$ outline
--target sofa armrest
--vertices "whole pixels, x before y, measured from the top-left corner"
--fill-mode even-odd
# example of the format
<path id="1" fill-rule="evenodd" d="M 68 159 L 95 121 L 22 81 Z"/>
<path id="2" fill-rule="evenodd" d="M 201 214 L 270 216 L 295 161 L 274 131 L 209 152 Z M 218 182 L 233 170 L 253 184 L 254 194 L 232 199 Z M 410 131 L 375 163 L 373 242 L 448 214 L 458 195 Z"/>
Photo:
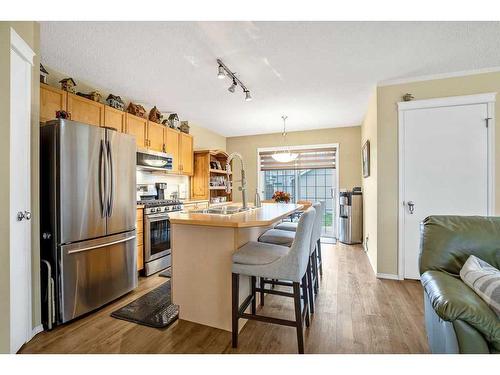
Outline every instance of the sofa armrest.
<path id="1" fill-rule="evenodd" d="M 421 281 L 425 291 L 433 308 L 441 319 L 452 322 L 457 320 L 461 320 L 467 323 L 479 331 L 496 351 L 500 350 L 500 321 L 495 314 L 481 298 L 460 279 L 440 271 L 427 271 L 421 276 Z"/>

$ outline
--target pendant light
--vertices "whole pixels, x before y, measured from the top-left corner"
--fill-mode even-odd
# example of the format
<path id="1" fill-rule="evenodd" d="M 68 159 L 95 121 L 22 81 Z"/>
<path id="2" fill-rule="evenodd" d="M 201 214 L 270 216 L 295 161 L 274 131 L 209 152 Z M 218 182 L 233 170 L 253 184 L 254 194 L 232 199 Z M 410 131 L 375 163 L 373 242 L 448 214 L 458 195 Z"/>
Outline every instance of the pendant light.
<path id="1" fill-rule="evenodd" d="M 283 150 L 275 152 L 272 156 L 275 161 L 282 163 L 287 163 L 297 159 L 298 155 L 297 153 L 291 153 L 289 149 L 286 145 L 286 122 L 287 116 L 283 115 L 282 117 L 283 121 L 283 143 L 285 147 Z"/>

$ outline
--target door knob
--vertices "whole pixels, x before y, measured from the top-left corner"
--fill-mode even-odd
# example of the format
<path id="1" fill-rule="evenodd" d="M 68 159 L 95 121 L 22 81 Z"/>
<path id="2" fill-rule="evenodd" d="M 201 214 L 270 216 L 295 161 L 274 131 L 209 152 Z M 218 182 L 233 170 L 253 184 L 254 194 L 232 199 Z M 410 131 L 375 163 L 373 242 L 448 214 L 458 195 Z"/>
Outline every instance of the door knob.
<path id="1" fill-rule="evenodd" d="M 25 213 L 24 213 L 21 211 L 20 210 L 17 214 L 17 221 L 23 221 L 21 220 L 25 219 Z"/>
<path id="2" fill-rule="evenodd" d="M 407 202 L 409 213 L 412 214 L 414 213 L 414 207 L 415 205 L 413 201 L 409 201 Z"/>
<path id="3" fill-rule="evenodd" d="M 24 215 L 26 219 L 26 220 L 30 220 L 31 218 L 31 213 L 30 211 L 26 211 L 25 210 Z"/>

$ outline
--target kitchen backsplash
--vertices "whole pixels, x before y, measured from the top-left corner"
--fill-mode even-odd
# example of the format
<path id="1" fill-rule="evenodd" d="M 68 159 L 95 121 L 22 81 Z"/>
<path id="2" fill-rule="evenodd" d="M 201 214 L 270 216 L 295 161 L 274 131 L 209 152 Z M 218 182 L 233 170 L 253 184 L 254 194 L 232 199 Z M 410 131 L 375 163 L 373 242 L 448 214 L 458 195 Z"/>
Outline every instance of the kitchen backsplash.
<path id="1" fill-rule="evenodd" d="M 189 177 L 187 176 L 167 175 L 159 173 L 153 173 L 142 171 L 136 171 L 136 184 L 153 184 L 158 182 L 167 183 L 167 196 L 169 197 L 174 192 L 179 192 L 179 199 L 185 199 L 189 198 Z"/>

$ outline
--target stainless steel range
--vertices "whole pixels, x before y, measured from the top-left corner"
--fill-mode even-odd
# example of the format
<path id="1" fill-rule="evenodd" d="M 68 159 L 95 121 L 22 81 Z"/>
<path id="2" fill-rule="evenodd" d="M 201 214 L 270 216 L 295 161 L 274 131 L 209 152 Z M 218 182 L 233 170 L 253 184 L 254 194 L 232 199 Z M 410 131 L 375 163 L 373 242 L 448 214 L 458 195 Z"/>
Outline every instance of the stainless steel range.
<path id="1" fill-rule="evenodd" d="M 139 201 L 144 207 L 144 275 L 148 276 L 171 266 L 171 236 L 170 223 L 168 213 L 171 212 L 182 211 L 183 207 L 182 203 L 177 200 L 161 200 L 155 199 L 151 200 Z"/>

